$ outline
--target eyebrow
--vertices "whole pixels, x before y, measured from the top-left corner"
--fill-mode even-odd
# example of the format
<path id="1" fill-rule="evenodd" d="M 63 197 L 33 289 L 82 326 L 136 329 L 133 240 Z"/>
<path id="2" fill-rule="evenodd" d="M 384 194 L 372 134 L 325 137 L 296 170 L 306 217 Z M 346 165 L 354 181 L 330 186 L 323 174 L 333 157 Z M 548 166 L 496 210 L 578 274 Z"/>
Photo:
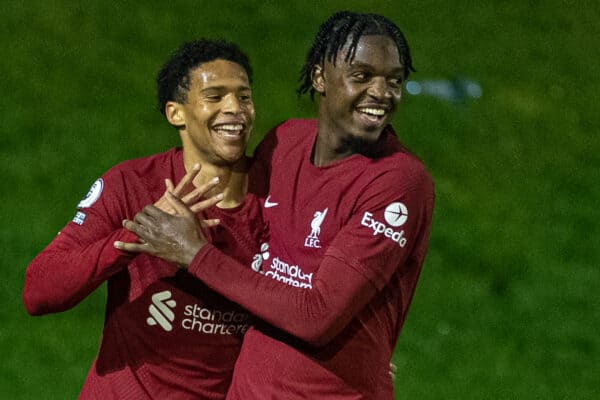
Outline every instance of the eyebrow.
<path id="1" fill-rule="evenodd" d="M 351 68 L 364 68 L 369 70 L 373 70 L 374 69 L 373 65 L 365 63 L 358 61 L 354 61 L 348 65 Z M 392 73 L 403 73 L 406 69 L 402 66 L 399 67 L 394 69 Z"/>
<path id="2" fill-rule="evenodd" d="M 226 86 L 210 86 L 205 88 L 204 88 L 199 92 L 203 93 L 209 91 L 218 91 L 227 90 L 230 88 Z M 252 89 L 248 86 L 246 86 L 245 85 L 237 88 L 237 90 L 250 90 Z"/>

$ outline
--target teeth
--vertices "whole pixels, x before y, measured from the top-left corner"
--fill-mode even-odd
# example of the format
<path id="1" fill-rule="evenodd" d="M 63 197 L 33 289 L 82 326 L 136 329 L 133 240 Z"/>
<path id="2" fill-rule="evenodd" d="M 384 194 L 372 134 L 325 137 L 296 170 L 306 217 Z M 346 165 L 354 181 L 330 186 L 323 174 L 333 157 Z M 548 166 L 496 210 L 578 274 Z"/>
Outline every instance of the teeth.
<path id="1" fill-rule="evenodd" d="M 385 114 L 385 110 L 384 109 L 370 108 L 363 108 L 359 110 L 364 113 L 376 116 L 382 116 Z"/>
<path id="2" fill-rule="evenodd" d="M 243 125 L 239 124 L 226 124 L 215 127 L 215 129 L 219 130 L 236 131 L 240 131 L 243 129 Z"/>

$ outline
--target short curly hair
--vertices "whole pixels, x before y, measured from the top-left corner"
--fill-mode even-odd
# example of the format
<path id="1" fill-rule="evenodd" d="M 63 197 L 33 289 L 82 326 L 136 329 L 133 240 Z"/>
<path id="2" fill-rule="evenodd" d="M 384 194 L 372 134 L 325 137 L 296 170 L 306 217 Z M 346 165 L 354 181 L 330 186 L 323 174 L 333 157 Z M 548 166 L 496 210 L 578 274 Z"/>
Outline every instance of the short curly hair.
<path id="1" fill-rule="evenodd" d="M 201 64 L 213 61 L 219 59 L 230 61 L 238 64 L 244 68 L 250 82 L 252 82 L 252 71 L 248 57 L 236 44 L 220 39 L 211 39 L 201 38 L 201 39 L 185 43 L 180 48 L 174 52 L 161 69 L 158 74 L 156 80 L 157 84 L 158 102 L 159 111 L 165 116 L 165 106 L 168 101 L 173 101 L 184 104 L 187 100 L 187 94 L 190 88 L 191 81 L 189 73 Z"/>

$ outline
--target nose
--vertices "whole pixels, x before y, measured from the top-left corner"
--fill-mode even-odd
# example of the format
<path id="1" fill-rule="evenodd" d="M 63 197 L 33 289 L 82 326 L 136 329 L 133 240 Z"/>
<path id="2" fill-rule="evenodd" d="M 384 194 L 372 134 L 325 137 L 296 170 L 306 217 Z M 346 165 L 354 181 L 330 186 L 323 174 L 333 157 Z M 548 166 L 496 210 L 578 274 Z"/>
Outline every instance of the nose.
<path id="1" fill-rule="evenodd" d="M 387 80 L 383 77 L 377 77 L 372 79 L 371 85 L 368 87 L 367 93 L 374 98 L 380 100 L 387 99 L 391 99 L 393 96 L 392 91 L 388 84 Z"/>
<path id="2" fill-rule="evenodd" d="M 229 95 L 224 98 L 223 108 L 223 112 L 233 114 L 237 114 L 241 112 L 241 108 L 239 100 L 236 95 L 232 94 Z"/>

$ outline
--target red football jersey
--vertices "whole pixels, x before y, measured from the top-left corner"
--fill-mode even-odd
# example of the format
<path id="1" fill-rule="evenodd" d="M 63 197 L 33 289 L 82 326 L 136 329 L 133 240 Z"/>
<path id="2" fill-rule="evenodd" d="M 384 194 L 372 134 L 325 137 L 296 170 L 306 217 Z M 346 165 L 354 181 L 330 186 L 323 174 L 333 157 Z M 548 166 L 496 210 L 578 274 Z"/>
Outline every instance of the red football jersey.
<path id="1" fill-rule="evenodd" d="M 121 220 L 133 218 L 144 206 L 155 203 L 165 191 L 164 178 L 179 182 L 185 173 L 181 149 L 173 149 L 165 153 L 122 163 L 111 169 L 94 183 L 87 196 L 79 204 L 76 216 L 45 249 L 32 261 L 27 270 L 23 298 L 29 313 L 38 314 L 62 311 L 74 306 L 103 282 L 108 281 L 108 291 L 105 322 L 100 349 L 79 396 L 84 399 L 223 399 L 227 390 L 243 336 L 249 325 L 248 313 L 211 290 L 188 273 L 165 261 L 143 254 L 136 256 L 113 248 L 113 241 L 136 242 L 137 236 L 122 228 Z M 202 218 L 219 218 L 222 224 L 207 231 L 208 239 L 213 245 L 248 266 L 256 251 L 263 232 L 258 199 L 249 193 L 243 203 L 235 209 L 210 208 Z"/>
<path id="2" fill-rule="evenodd" d="M 357 154 L 323 167 L 315 167 L 310 160 L 319 127 L 316 120 L 290 120 L 272 130 L 258 148 L 252 172 L 250 189 L 262 199 L 264 219 L 269 225 L 270 239 L 263 243 L 249 270 L 209 245 L 203 248 L 188 269 L 209 285 L 268 323 L 258 323 L 246 333 L 228 399 L 392 399 L 393 391 L 389 370 L 389 362 L 413 295 L 426 252 L 434 201 L 433 183 L 421 162 L 400 145 L 391 127 L 385 130 L 371 158 Z"/>

